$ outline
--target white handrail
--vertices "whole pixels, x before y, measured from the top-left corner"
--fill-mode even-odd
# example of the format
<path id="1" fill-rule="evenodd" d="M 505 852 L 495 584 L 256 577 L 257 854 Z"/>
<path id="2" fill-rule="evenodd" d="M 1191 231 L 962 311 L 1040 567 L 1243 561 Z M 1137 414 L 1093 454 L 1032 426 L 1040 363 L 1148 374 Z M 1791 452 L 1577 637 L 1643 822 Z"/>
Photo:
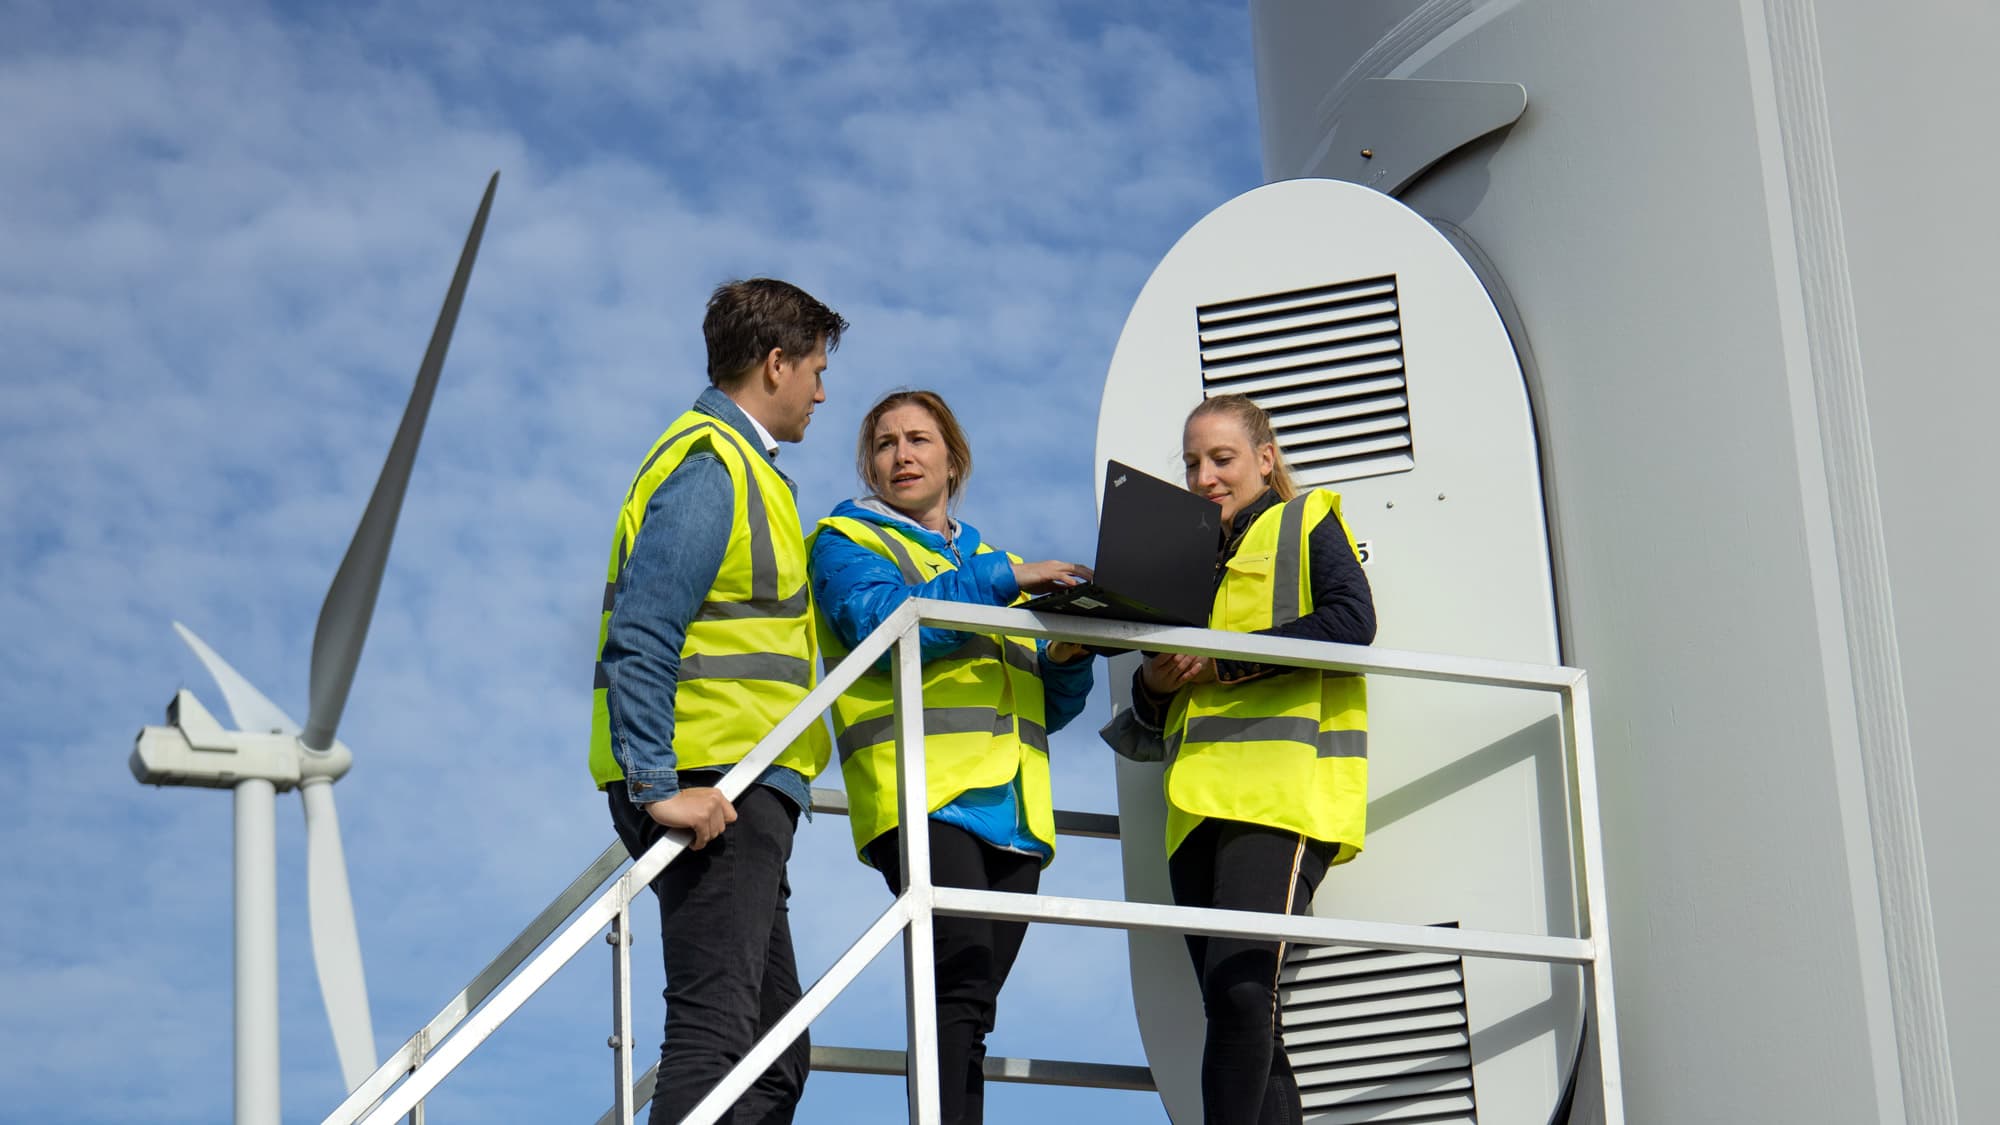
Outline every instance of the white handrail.
<path id="1" fill-rule="evenodd" d="M 608 925 L 619 904 L 630 902 L 658 872 L 682 852 L 691 837 L 685 829 L 670 830 L 576 918 L 540 954 L 525 963 L 517 976 L 490 996 L 486 1005 L 462 1021 L 450 1038 L 429 1045 L 429 1054 L 394 1090 L 377 1103 L 373 1097 L 361 1100 L 359 1089 L 323 1120 L 323 1125 L 344 1125 L 357 1120 L 385 1125 L 408 1111 L 579 950 L 589 934 Z M 754 780 L 894 643 L 916 620 L 914 606 L 906 603 L 850 652 L 813 691 L 722 778 L 717 787 L 734 803 Z"/>
<path id="2" fill-rule="evenodd" d="M 929 1125 L 938 1119 L 935 1017 L 929 961 L 931 919 L 938 912 L 1061 923 L 1276 938 L 1299 944 L 1340 944 L 1579 964 L 1589 973 L 1607 1125 L 1623 1121 L 1594 753 L 1587 708 L 1587 678 L 1581 670 L 1211 630 L 1090 619 L 913 598 L 898 608 L 724 776 L 718 787 L 732 801 L 893 645 L 897 756 L 902 823 L 922 821 L 923 767 L 922 722 L 919 628 L 925 626 L 1166 652 L 1184 652 L 1300 667 L 1552 692 L 1560 698 L 1587 934 L 1577 939 L 932 887 L 926 834 L 899 833 L 908 888 L 685 1119 L 692 1125 L 710 1125 L 898 932 L 905 938 L 911 1122 Z M 326 1118 L 326 1125 L 387 1125 L 408 1112 L 597 933 L 624 916 L 629 902 L 686 847 L 687 833 L 676 830 L 654 845 L 440 1044 L 415 1037 L 402 1053 L 427 1051 L 401 1084 L 382 1096 L 378 1079 L 401 1072 L 387 1063 Z M 618 1036 L 619 1109 L 629 1104 L 631 1035 Z"/>
<path id="3" fill-rule="evenodd" d="M 443 1040 L 559 928 L 560 924 L 607 884 L 630 858 L 623 843 L 614 838 L 610 844 L 416 1033 L 408 1039 L 346 1097 L 327 1120 L 354 1121 L 398 1081 L 424 1060 L 430 1045 Z M 988 1057 L 994 1080 L 1056 1084 L 1078 1084 L 1077 1074 L 1101 1070 L 1120 1088 L 1131 1088 L 1130 1067 L 1113 1064 L 1058 1064 L 1052 1061 Z M 904 1053 L 814 1046 L 814 1070 L 877 1074 L 890 1054 L 900 1060 Z M 1119 839 L 1119 818 L 1115 814 L 1055 809 L 1054 824 L 1056 835 L 1100 839 Z M 845 816 L 850 812 L 843 790 L 816 787 L 811 790 L 813 812 Z M 632 1083 L 635 1090 L 651 1090 L 650 1070 Z"/>
<path id="4" fill-rule="evenodd" d="M 326 1121 L 352 1121 L 425 1058 L 430 1046 L 443 1040 L 503 982 L 574 910 L 612 878 L 628 857 L 623 845 L 615 840 L 564 889 L 537 916 L 420 1030 L 410 1037 L 340 1103 Z"/>

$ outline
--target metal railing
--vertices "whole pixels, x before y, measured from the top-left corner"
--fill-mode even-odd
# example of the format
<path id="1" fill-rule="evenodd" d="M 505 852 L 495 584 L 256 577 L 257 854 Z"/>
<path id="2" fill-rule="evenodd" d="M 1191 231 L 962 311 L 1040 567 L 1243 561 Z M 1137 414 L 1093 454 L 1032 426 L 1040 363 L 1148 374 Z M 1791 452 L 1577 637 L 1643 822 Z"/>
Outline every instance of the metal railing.
<path id="1" fill-rule="evenodd" d="M 897 935 L 903 936 L 909 1049 L 904 1060 L 912 1125 L 932 1125 L 939 1120 L 935 997 L 931 958 L 933 919 L 937 914 L 1264 939 L 1309 945 L 1334 944 L 1580 965 L 1587 974 L 1607 1125 L 1623 1125 L 1622 1100 L 1596 777 L 1586 675 L 1582 670 L 1303 641 L 1252 634 L 1097 620 L 912 598 L 866 638 L 718 784 L 732 801 L 892 646 L 900 823 L 924 821 L 925 767 L 923 740 L 919 628 L 924 626 L 1165 652 L 1181 652 L 1316 669 L 1548 692 L 1558 695 L 1586 933 L 1576 938 L 949 888 L 932 885 L 927 833 L 898 833 L 907 887 L 684 1120 L 691 1125 L 711 1125 Z M 629 1122 L 649 1082 L 633 1082 L 629 944 L 631 901 L 686 847 L 687 833 L 675 830 L 641 856 L 566 925 L 559 923 L 619 866 L 623 849 L 615 843 L 453 1000 L 335 1109 L 324 1125 L 388 1125 L 406 1114 L 420 1125 L 424 1097 L 600 931 L 613 946 L 614 1121 Z M 892 1052 L 848 1052 L 858 1057 L 848 1069 L 880 1074 Z M 1116 835 L 1115 818 L 1071 813 L 1091 835 Z M 1047 1070 L 1069 1065 L 1030 1060 L 989 1060 L 1023 1065 L 1020 1081 L 1035 1062 Z"/>

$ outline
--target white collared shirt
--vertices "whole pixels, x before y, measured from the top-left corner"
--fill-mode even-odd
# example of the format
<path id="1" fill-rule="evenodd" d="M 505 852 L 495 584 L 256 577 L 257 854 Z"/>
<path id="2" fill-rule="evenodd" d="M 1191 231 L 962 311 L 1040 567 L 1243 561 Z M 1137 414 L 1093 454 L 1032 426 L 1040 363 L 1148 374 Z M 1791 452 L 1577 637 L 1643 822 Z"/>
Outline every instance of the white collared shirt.
<path id="1" fill-rule="evenodd" d="M 759 421 L 749 411 L 745 410 L 744 415 L 751 423 L 767 454 L 775 457 L 778 451 L 779 443 Z"/>

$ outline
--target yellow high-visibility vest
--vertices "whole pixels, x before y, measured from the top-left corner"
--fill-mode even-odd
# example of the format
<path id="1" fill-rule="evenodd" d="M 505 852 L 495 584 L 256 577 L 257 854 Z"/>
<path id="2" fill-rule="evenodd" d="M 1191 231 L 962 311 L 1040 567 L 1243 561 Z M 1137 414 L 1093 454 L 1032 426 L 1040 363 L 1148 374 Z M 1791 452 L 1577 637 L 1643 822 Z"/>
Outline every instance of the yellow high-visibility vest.
<path id="1" fill-rule="evenodd" d="M 678 418 L 655 443 L 633 481 L 619 514 L 608 565 L 598 644 L 600 662 L 625 561 L 643 523 L 652 494 L 695 451 L 711 452 L 727 469 L 734 493 L 729 543 L 714 583 L 685 633 L 675 700 L 674 748 L 679 769 L 725 767 L 741 760 L 817 683 L 817 648 L 799 518 L 793 493 L 769 462 L 723 420 L 692 410 Z M 624 776 L 612 743 L 605 668 L 599 662 L 594 690 L 590 769 L 599 789 Z M 810 779 L 823 769 L 831 754 L 825 724 L 815 720 L 776 760 Z"/>
<path id="2" fill-rule="evenodd" d="M 934 812 L 966 792 L 1010 783 L 1019 775 L 1022 811 L 1030 833 L 1054 852 L 1055 840 L 1044 696 L 1036 644 L 1032 639 L 976 634 L 951 653 L 926 661 L 923 668 L 927 809 Z M 849 821 L 858 855 L 867 863 L 866 845 L 898 825 L 893 696 L 890 673 L 871 669 L 837 699 L 832 709 L 834 731 L 849 804 Z M 855 543 L 895 562 L 906 583 L 921 583 L 957 566 L 950 558 L 891 528 L 845 516 L 821 519 L 814 536 L 832 527 Z M 831 667 L 848 652 L 822 615 L 819 640 Z M 995 551 L 982 542 L 978 554 Z"/>
<path id="3" fill-rule="evenodd" d="M 1364 845 L 1367 799 L 1367 711 L 1365 679 L 1358 675 L 1298 669 L 1243 683 L 1190 685 L 1176 694 L 1166 724 L 1167 849 L 1170 854 L 1203 818 L 1217 817 L 1269 826 L 1339 845 L 1334 864 L 1349 861 Z M 1308 545 L 1313 528 L 1341 507 L 1337 493 L 1316 489 L 1265 511 L 1253 522 L 1227 566 L 1208 621 L 1211 628 L 1250 632 L 1293 621 L 1313 611 Z"/>

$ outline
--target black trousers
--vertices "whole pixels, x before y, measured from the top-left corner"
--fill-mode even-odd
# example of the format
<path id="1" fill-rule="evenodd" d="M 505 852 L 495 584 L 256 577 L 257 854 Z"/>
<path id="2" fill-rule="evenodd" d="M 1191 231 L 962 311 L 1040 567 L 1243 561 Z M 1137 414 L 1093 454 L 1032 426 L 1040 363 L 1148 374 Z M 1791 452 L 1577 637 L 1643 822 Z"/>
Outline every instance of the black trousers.
<path id="1" fill-rule="evenodd" d="M 738 819 L 700 851 L 686 851 L 652 881 L 660 908 L 666 1008 L 664 1042 L 649 1120 L 652 1125 L 673 1125 L 681 1120 L 794 1004 L 800 995 L 788 914 L 789 886 L 786 875 L 798 814 L 791 802 L 768 787 L 754 784 L 734 805 Z M 802 1034 L 721 1120 L 736 1125 L 786 1125 L 791 1122 L 809 1069 L 810 1045 Z M 606 786 L 611 815 L 620 838 L 636 858 L 666 831 L 629 800 L 624 781 Z"/>
<path id="2" fill-rule="evenodd" d="M 996 1023 L 998 994 L 1021 947 L 1027 923 L 939 915 L 933 920 L 941 1111 L 945 1125 L 980 1125 L 983 1121 L 985 1038 Z M 992 848 L 960 828 L 928 820 L 933 885 L 1033 894 L 1039 886 L 1041 858 Z M 900 829 L 894 829 L 868 844 L 866 851 L 893 893 L 902 892 Z"/>
<path id="3" fill-rule="evenodd" d="M 1284 943 L 1189 935 L 1186 940 L 1200 986 L 1207 1021 L 1201 1080 L 1205 1125 L 1300 1125 L 1303 1119 L 1299 1092 L 1284 1049 L 1277 990 Z M 1170 882 L 1177 905 L 1296 914 L 1307 913 L 1335 846 L 1264 826 L 1210 818 L 1198 826 L 1169 857 Z"/>

